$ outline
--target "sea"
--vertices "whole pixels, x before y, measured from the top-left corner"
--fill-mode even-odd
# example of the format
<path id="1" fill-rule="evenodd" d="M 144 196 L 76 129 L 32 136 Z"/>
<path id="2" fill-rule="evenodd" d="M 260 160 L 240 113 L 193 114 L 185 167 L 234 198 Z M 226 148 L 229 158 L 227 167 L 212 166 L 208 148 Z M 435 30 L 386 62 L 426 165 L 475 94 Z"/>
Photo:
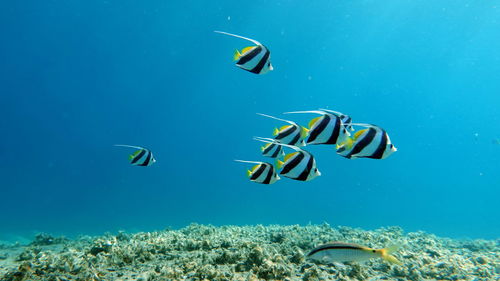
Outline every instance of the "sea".
<path id="1" fill-rule="evenodd" d="M 446 238 L 500 239 L 500 1 L 443 0 L 439 1 L 398 0 L 322 0 L 312 1 L 282 0 L 230 1 L 158 0 L 144 1 L 118 0 L 92 1 L 73 0 L 29 1 L 2 1 L 0 11 L 0 241 L 24 241 L 41 232 L 70 237 L 111 233 L 177 229 L 193 223 L 216 225 L 288 225 L 327 224 L 367 229 L 398 225 L 406 232 L 423 231 Z M 310 145 L 305 147 L 316 159 L 321 176 L 306 182 L 283 178 L 270 186 L 251 182 L 245 172 L 254 166 L 233 161 L 237 159 L 275 163 L 261 154 L 260 143 L 254 137 L 272 137 L 273 129 L 287 124 L 255 114 L 262 113 L 293 121 L 305 127 L 316 114 L 282 114 L 289 111 L 314 110 L 324 108 L 350 115 L 354 122 L 375 124 L 385 129 L 398 151 L 385 159 L 347 159 L 338 155 L 333 145 Z M 246 40 L 214 33 L 215 29 L 258 40 L 270 50 L 274 70 L 260 76 L 238 68 L 233 60 L 234 51 L 254 45 Z M 145 168 L 131 165 L 128 157 L 136 150 L 113 146 L 119 143 L 149 148 L 158 162 Z"/>

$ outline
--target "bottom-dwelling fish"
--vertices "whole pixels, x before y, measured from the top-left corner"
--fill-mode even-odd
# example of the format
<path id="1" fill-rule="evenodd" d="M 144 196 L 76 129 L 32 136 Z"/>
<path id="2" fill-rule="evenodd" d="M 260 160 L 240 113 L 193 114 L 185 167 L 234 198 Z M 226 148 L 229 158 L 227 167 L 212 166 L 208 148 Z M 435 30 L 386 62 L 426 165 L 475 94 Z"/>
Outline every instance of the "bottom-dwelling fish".
<path id="1" fill-rule="evenodd" d="M 247 170 L 247 175 L 251 181 L 262 184 L 272 184 L 281 178 L 277 174 L 275 169 L 273 165 L 269 163 L 256 161 L 234 160 L 242 163 L 246 163 L 257 164 L 251 170 Z"/>
<path id="2" fill-rule="evenodd" d="M 153 155 L 153 153 L 149 150 L 145 148 L 137 146 L 126 145 L 118 144 L 119 145 L 114 145 L 116 146 L 132 148 L 137 149 L 133 154 L 129 155 L 129 160 L 131 165 L 138 166 L 151 166 L 154 162 L 155 164 L 156 160 Z"/>
<path id="3" fill-rule="evenodd" d="M 309 181 L 321 175 L 317 167 L 316 162 L 312 154 L 298 147 L 277 142 L 273 139 L 256 137 L 255 140 L 270 143 L 274 143 L 278 145 L 287 147 L 295 150 L 296 152 L 291 153 L 284 156 L 284 161 L 277 160 L 277 165 L 279 169 L 282 169 L 279 174 L 292 179 L 302 181 Z"/>
<path id="4" fill-rule="evenodd" d="M 337 146 L 337 154 L 349 159 L 354 158 L 363 158 L 382 159 L 386 158 L 396 151 L 397 151 L 396 147 L 392 144 L 388 135 L 385 130 L 377 126 L 369 124 L 352 124 L 354 125 L 363 126 L 368 128 L 356 132 L 352 138 L 347 138 L 344 142 Z"/>
<path id="5" fill-rule="evenodd" d="M 390 246 L 390 247 L 382 249 L 375 249 L 355 244 L 340 242 L 332 242 L 327 244 L 321 245 L 308 252 L 307 257 L 322 262 L 362 262 L 374 258 L 381 258 L 389 262 L 401 265 L 399 260 L 391 254 L 399 249 L 399 245 Z"/>

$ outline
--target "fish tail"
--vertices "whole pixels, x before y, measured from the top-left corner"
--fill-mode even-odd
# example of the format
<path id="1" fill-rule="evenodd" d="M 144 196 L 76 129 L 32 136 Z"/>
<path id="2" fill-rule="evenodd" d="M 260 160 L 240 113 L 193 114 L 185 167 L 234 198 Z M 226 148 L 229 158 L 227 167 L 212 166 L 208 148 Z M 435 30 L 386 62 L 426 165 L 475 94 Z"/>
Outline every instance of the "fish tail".
<path id="1" fill-rule="evenodd" d="M 392 255 L 388 254 L 384 254 L 386 255 L 383 255 L 383 259 L 391 263 L 397 264 L 398 265 L 402 265 L 402 262 L 397 259 L 397 258 Z"/>
<path id="2" fill-rule="evenodd" d="M 234 53 L 233 58 L 234 61 L 238 60 L 241 56 L 241 52 L 240 54 L 239 50 L 236 49 Z"/>
<path id="3" fill-rule="evenodd" d="M 381 250 L 382 254 L 382 258 L 387 261 L 401 266 L 402 262 L 398 260 L 395 256 L 391 255 L 393 253 L 397 251 L 397 250 L 402 246 L 398 244 L 387 247 Z"/>

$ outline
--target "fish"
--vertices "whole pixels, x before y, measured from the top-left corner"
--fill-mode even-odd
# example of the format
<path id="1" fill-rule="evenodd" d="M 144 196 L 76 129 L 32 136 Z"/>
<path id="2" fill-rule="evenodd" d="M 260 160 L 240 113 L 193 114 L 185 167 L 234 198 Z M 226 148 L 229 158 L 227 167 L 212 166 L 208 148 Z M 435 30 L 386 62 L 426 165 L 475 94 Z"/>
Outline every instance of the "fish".
<path id="1" fill-rule="evenodd" d="M 282 119 L 265 114 L 257 113 L 259 115 L 270 118 L 280 121 L 285 122 L 290 124 L 283 126 L 280 128 L 275 128 L 273 134 L 276 141 L 280 143 L 285 144 L 296 146 L 305 146 L 306 144 L 304 140 L 307 136 L 309 131 L 307 128 L 303 127 L 292 121 Z"/>
<path id="2" fill-rule="evenodd" d="M 264 156 L 274 158 L 280 157 L 285 155 L 284 151 L 282 146 L 272 143 L 267 143 L 261 147 L 261 151 Z"/>
<path id="3" fill-rule="evenodd" d="M 310 111 L 304 111 L 286 112 L 283 114 L 312 113 L 318 114 L 322 115 L 313 119 L 309 123 L 309 131 L 307 140 L 305 144 L 328 144 L 335 145 L 344 142 L 346 138 L 350 136 L 350 134 L 342 118 L 350 123 L 352 119 L 348 116 L 337 112 L 333 113 L 333 111 L 319 110 L 314 110 Z"/>
<path id="4" fill-rule="evenodd" d="M 347 243 L 335 241 L 316 247 L 308 253 L 306 257 L 312 259 L 322 262 L 342 262 L 340 263 L 349 262 L 361 262 L 376 258 L 381 258 L 388 262 L 400 265 L 402 264 L 398 259 L 391 254 L 399 249 L 401 245 L 395 245 L 381 249 L 375 249 L 351 243 Z"/>
<path id="5" fill-rule="evenodd" d="M 271 164 L 266 162 L 254 161 L 238 160 L 234 160 L 242 163 L 247 163 L 256 164 L 251 170 L 247 170 L 247 175 L 250 181 L 262 184 L 272 184 L 281 179 L 277 174 L 275 167 Z"/>
<path id="6" fill-rule="evenodd" d="M 397 149 L 392 143 L 386 131 L 380 127 L 370 124 L 352 124 L 367 127 L 367 128 L 358 131 L 351 137 L 339 145 L 337 145 L 337 154 L 349 159 L 360 158 L 385 159 L 393 153 L 397 151 Z"/>
<path id="7" fill-rule="evenodd" d="M 287 144 L 279 143 L 272 139 L 259 137 L 255 137 L 254 139 L 260 141 L 270 143 L 274 143 L 278 145 L 287 147 L 296 151 L 289 154 L 284 155 L 284 161 L 277 160 L 277 168 L 282 170 L 278 174 L 291 179 L 301 181 L 309 181 L 321 175 L 320 171 L 318 170 L 315 158 L 312 154 L 296 146 L 289 145 Z"/>
<path id="8" fill-rule="evenodd" d="M 125 147 L 137 149 L 133 154 L 129 155 L 129 160 L 131 165 L 138 166 L 150 166 L 156 162 L 156 160 L 154 157 L 152 152 L 148 149 L 142 147 L 136 146 L 118 144 L 113 146 L 124 147 Z"/>
<path id="9" fill-rule="evenodd" d="M 345 128 L 350 131 L 354 131 L 354 129 L 352 125 L 351 126 L 352 120 L 352 119 L 349 115 L 343 114 L 343 113 L 327 109 L 321 109 L 322 111 L 326 111 L 333 114 L 337 115 L 341 120 Z"/>
<path id="10" fill-rule="evenodd" d="M 229 33 L 221 31 L 213 31 L 216 33 L 222 34 L 239 38 L 249 41 L 256 45 L 243 48 L 242 51 L 236 50 L 233 58 L 236 62 L 236 66 L 240 68 L 255 74 L 264 74 L 274 69 L 271 63 L 270 58 L 271 53 L 270 53 L 269 49 L 259 42 L 253 39 L 234 34 Z"/>

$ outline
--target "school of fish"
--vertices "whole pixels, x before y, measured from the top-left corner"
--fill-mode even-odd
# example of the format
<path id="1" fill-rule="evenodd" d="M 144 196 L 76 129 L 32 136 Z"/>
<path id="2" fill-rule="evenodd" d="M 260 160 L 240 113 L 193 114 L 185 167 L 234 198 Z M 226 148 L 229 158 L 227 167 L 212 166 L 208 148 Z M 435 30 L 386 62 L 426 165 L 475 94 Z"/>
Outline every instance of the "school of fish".
<path id="1" fill-rule="evenodd" d="M 310 120 L 307 128 L 293 121 L 260 113 L 256 114 L 287 124 L 273 130 L 273 138 L 254 137 L 255 140 L 265 143 L 261 148 L 261 154 L 265 157 L 275 159 L 274 163 L 262 161 L 234 160 L 241 163 L 255 165 L 247 171 L 247 176 L 250 181 L 261 184 L 273 184 L 281 179 L 280 175 L 293 180 L 302 181 L 310 181 L 321 175 L 315 157 L 303 147 L 310 145 L 333 145 L 337 154 L 348 159 L 364 158 L 379 159 L 385 159 L 397 150 L 391 141 L 386 131 L 381 127 L 372 124 L 360 123 L 353 123 L 350 116 L 337 111 L 326 109 L 286 112 L 282 114 L 313 114 L 317 116 Z M 362 262 L 374 258 L 381 258 L 392 263 L 400 265 L 402 263 L 390 254 L 394 252 L 401 246 L 395 245 L 382 249 L 374 249 L 360 245 L 336 241 L 319 246 L 311 250 L 305 257 L 322 262 Z M 242 36 L 221 31 L 213 31 L 216 33 L 230 36 L 246 40 L 255 44 L 235 51 L 233 58 L 236 62 L 236 66 L 249 72 L 260 75 L 272 71 L 273 67 L 270 60 L 270 50 L 258 41 Z M 136 149 L 129 156 L 130 165 L 146 167 L 157 162 L 150 149 L 139 146 L 118 144 L 114 146 Z M 289 153 L 284 152 L 289 149 Z"/>

